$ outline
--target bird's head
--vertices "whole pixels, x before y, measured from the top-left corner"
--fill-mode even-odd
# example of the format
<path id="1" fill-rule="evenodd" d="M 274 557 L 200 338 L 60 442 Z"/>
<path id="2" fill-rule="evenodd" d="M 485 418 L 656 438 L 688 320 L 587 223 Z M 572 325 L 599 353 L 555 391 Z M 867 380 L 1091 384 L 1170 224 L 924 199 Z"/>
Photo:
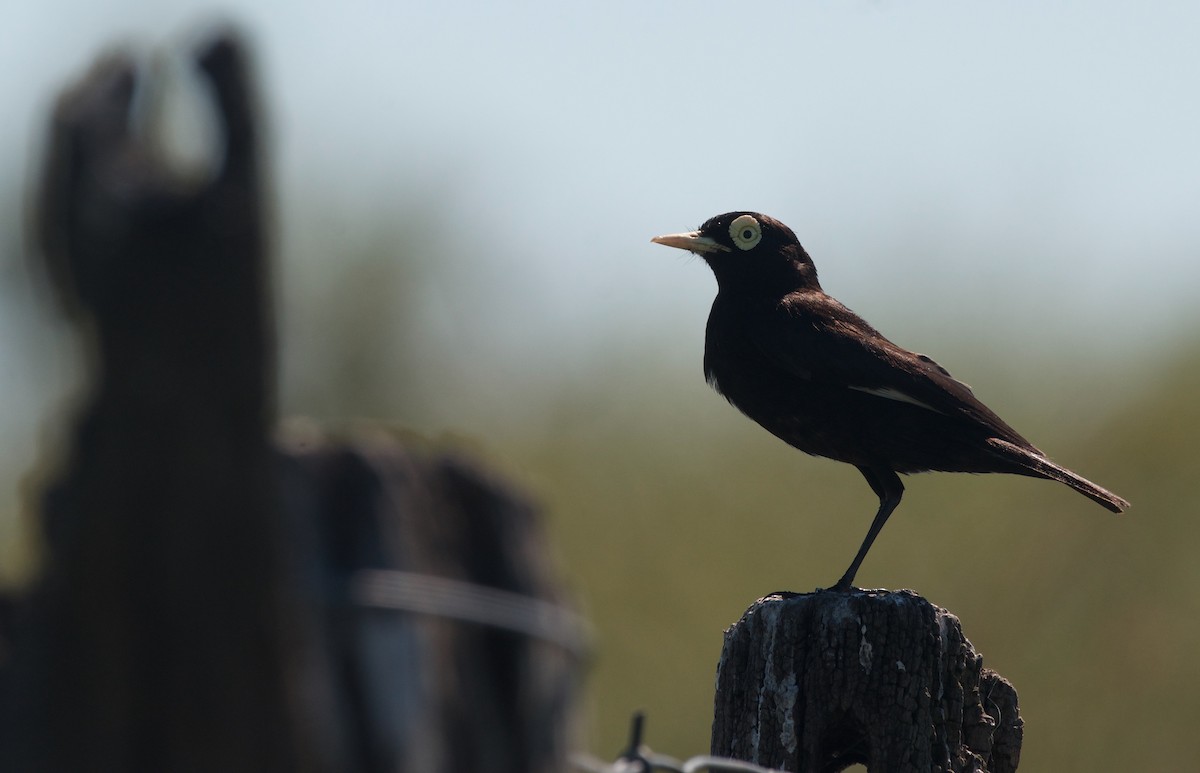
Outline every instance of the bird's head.
<path id="1" fill-rule="evenodd" d="M 653 242 L 690 251 L 702 257 L 713 271 L 721 288 L 756 289 L 772 293 L 785 292 L 806 288 L 820 289 L 814 264 L 790 228 L 778 220 L 758 213 L 741 211 L 722 214 L 710 219 L 695 231 L 653 237 Z"/>

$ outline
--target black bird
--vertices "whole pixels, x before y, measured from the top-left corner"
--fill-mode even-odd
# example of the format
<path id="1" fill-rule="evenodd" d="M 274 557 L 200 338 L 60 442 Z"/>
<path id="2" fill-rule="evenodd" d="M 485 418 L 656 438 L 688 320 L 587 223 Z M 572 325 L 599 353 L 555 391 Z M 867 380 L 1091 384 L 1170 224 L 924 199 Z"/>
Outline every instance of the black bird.
<path id="1" fill-rule="evenodd" d="M 1130 503 L 1049 459 L 975 397 L 971 389 L 927 356 L 898 347 L 845 306 L 822 291 L 813 262 L 789 226 L 755 212 L 731 212 L 711 218 L 696 231 L 654 237 L 653 242 L 698 253 L 714 272 L 719 288 L 707 323 L 704 370 L 708 382 L 737 408 L 779 438 L 802 451 L 856 465 L 880 500 L 879 508 L 859 551 L 833 589 L 848 592 L 868 549 L 902 497 L 904 487 L 897 473 L 932 471 L 1015 474 L 1060 481 L 1114 512 L 1123 512 Z"/>

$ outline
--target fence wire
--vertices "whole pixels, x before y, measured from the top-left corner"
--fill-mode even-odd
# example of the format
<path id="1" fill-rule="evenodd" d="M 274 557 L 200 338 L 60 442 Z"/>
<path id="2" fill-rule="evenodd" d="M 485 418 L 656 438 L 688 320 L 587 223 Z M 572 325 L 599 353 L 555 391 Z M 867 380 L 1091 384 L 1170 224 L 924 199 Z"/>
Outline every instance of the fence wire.
<path id="1" fill-rule="evenodd" d="M 665 771 L 669 773 L 694 773 L 705 770 L 717 773 L 784 773 L 777 770 L 734 759 L 707 755 L 692 757 L 686 760 L 680 760 L 653 752 L 642 741 L 645 716 L 640 712 L 635 712 L 632 718 L 628 749 L 620 755 L 616 761 L 609 763 L 588 754 L 577 754 L 572 756 L 571 763 L 575 769 L 587 773 L 651 773 L 655 771 Z"/>
<path id="2" fill-rule="evenodd" d="M 501 628 L 560 645 L 582 661 L 590 655 L 591 631 L 585 619 L 564 606 L 508 591 L 459 580 L 406 571 L 385 569 L 365 569 L 357 572 L 350 583 L 350 597 L 353 602 L 363 606 L 431 615 Z"/>
<path id="3" fill-rule="evenodd" d="M 705 770 L 720 773 L 784 773 L 775 769 L 767 768 L 742 761 L 727 758 L 711 756 L 698 756 L 682 761 L 663 755 L 657 754 L 643 747 L 637 758 L 620 758 L 612 763 L 608 763 L 591 755 L 577 754 L 572 756 L 571 763 L 574 768 L 585 773 L 650 773 L 654 771 L 667 771 L 671 773 L 694 773 Z"/>
<path id="4" fill-rule="evenodd" d="M 350 599 L 360 606 L 431 615 L 501 628 L 556 643 L 582 660 L 589 654 L 591 633 L 587 622 L 574 611 L 559 605 L 523 595 L 453 579 L 397 570 L 365 569 L 357 572 L 350 582 Z M 644 715 L 639 712 L 633 715 L 629 747 L 618 759 L 610 763 L 592 755 L 581 753 L 573 755 L 570 761 L 573 768 L 584 773 L 697 773 L 702 770 L 717 773 L 782 773 L 776 770 L 733 759 L 706 755 L 680 760 L 654 752 L 642 743 Z"/>

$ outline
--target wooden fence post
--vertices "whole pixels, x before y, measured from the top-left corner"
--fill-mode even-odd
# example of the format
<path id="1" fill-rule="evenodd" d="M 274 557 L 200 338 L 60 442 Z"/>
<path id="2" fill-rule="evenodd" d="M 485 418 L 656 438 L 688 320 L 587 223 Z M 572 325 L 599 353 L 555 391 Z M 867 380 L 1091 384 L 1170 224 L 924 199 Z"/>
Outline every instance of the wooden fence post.
<path id="1" fill-rule="evenodd" d="M 562 771 L 570 737 L 573 700 L 587 630 L 563 601 L 535 508 L 510 486 L 464 461 L 378 431 L 366 437 L 330 439 L 312 428 L 275 444 L 273 319 L 269 299 L 268 227 L 247 53 L 236 36 L 223 33 L 200 51 L 195 66 L 211 88 L 224 156 L 210 180 L 176 175 L 137 128 L 135 95 L 145 71 L 126 53 L 111 53 L 60 100 L 54 114 L 38 210 L 40 249 L 65 304 L 88 343 L 90 379 L 66 452 L 40 503 L 45 553 L 41 574 L 21 599 L 0 602 L 0 767 L 5 771 L 268 771 L 546 773 Z"/>
<path id="2" fill-rule="evenodd" d="M 759 600 L 727 631 L 718 669 L 711 753 L 785 770 L 810 773 L 841 770 L 854 763 L 890 773 L 942 771 L 1015 772 L 1019 759 L 1023 724 L 1018 712 L 1016 691 L 1004 678 L 982 666 L 982 659 L 963 634 L 958 618 L 910 591 L 856 591 L 848 593 L 775 594 Z"/>

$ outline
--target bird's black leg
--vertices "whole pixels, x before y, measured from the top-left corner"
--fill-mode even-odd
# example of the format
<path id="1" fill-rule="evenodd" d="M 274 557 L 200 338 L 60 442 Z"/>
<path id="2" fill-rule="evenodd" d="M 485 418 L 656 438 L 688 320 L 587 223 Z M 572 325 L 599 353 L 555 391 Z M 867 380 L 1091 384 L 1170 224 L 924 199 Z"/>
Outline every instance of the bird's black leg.
<path id="1" fill-rule="evenodd" d="M 876 467 L 859 466 L 858 468 L 880 500 L 879 509 L 859 550 L 848 569 L 831 590 L 845 592 L 850 590 L 856 574 L 869 549 L 888 518 L 901 501 L 904 487 L 898 475 L 891 469 Z"/>

